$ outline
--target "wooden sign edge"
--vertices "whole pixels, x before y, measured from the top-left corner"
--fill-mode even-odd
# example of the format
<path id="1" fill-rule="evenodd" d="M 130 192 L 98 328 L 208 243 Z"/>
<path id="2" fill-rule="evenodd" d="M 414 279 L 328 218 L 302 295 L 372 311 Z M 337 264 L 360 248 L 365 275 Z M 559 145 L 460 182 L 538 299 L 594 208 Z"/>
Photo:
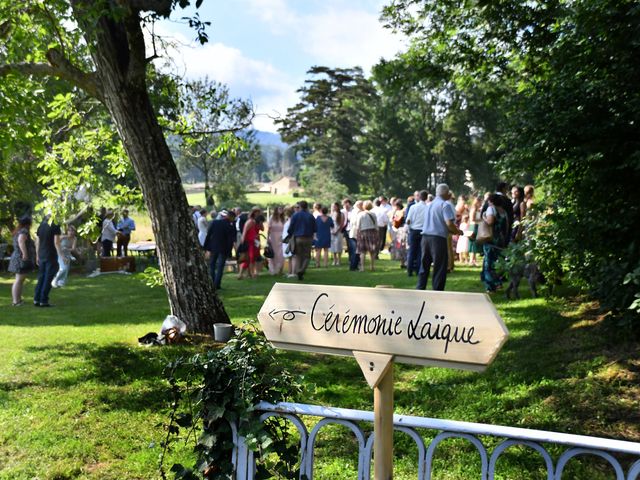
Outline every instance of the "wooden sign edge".
<path id="1" fill-rule="evenodd" d="M 481 296 L 488 299 L 489 303 L 493 305 L 493 301 L 489 295 L 483 292 L 471 292 L 449 291 L 423 290 L 418 290 L 414 288 L 381 288 L 361 286 L 345 285 L 307 284 L 280 282 L 275 282 L 267 295 L 263 304 L 267 301 L 269 295 L 277 288 L 293 289 L 300 288 L 304 290 L 316 287 L 319 288 L 324 288 L 328 287 L 333 288 L 348 289 L 365 290 L 369 291 L 373 290 L 376 294 L 380 294 L 382 292 L 388 293 L 401 292 L 413 292 L 418 295 L 425 294 L 440 296 L 441 295 L 466 296 Z"/>
<path id="2" fill-rule="evenodd" d="M 510 333 L 505 323 L 495 306 L 489 295 L 485 293 L 484 295 L 487 299 L 489 305 L 498 320 L 498 324 L 502 329 L 504 333 L 500 342 L 496 343 L 493 354 L 490 358 L 486 366 L 492 364 L 498 354 L 499 353 L 510 336 Z"/>
<path id="3" fill-rule="evenodd" d="M 450 368 L 480 372 L 484 371 L 489 364 L 477 364 L 461 362 L 452 362 L 440 360 L 398 355 L 394 355 L 396 363 L 446 368 Z M 353 352 L 345 349 L 336 349 L 328 347 L 317 347 L 306 345 L 283 342 L 276 342 L 269 340 L 272 346 L 285 350 L 296 351 L 318 354 L 324 354 L 342 356 L 348 356 L 353 357 Z M 369 352 L 371 353 L 380 354 L 380 352 Z"/>

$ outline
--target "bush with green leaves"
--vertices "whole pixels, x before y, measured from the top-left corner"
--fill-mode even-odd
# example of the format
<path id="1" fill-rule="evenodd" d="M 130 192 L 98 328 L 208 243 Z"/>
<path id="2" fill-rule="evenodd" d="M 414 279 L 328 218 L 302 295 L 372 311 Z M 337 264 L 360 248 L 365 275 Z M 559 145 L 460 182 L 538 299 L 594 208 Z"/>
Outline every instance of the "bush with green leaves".
<path id="1" fill-rule="evenodd" d="M 496 262 L 496 271 L 508 279 L 513 272 L 518 271 L 522 272 L 528 263 L 535 263 L 543 274 L 545 279 L 544 289 L 548 295 L 553 291 L 553 287 L 560 284 L 565 276 L 569 274 L 570 269 L 564 258 L 565 251 L 562 246 L 561 234 L 555 222 L 550 222 L 548 216 L 554 211 L 544 204 L 539 204 L 521 224 L 524 232 L 520 241 L 511 243 L 502 251 L 502 255 Z"/>
<path id="2" fill-rule="evenodd" d="M 550 283 L 554 283 L 553 275 L 565 274 L 565 278 L 590 292 L 605 310 L 621 315 L 640 329 L 636 300 L 639 288 L 633 281 L 633 273 L 640 265 L 640 242 L 636 241 L 640 204 L 640 95 L 637 83 L 640 73 L 640 43 L 628 39 L 638 37 L 640 13 L 637 2 L 613 0 L 528 0 L 444 2 L 436 0 L 397 0 L 384 8 L 382 19 L 411 38 L 409 50 L 390 63 L 383 63 L 373 71 L 387 71 L 385 77 L 396 83 L 409 81 L 445 92 L 430 97 L 444 100 L 445 108 L 439 108 L 446 115 L 446 100 L 460 98 L 472 109 L 470 128 L 480 134 L 489 154 L 489 162 L 496 166 L 502 177 L 536 185 L 536 201 L 544 196 L 549 208 L 543 211 L 535 242 L 536 258 Z M 457 135 L 451 149 L 458 154 L 461 143 Z"/>
<path id="3" fill-rule="evenodd" d="M 141 279 L 143 280 L 146 285 L 152 288 L 164 286 L 164 279 L 161 272 L 159 268 L 152 266 L 148 266 L 140 275 Z"/>
<path id="4" fill-rule="evenodd" d="M 166 440 L 164 446 L 166 451 L 172 443 L 183 439 L 195 441 L 196 464 L 192 468 L 177 464 L 170 467 L 176 479 L 232 479 L 234 475 L 232 462 L 233 442 L 232 423 L 236 427 L 240 436 L 244 437 L 249 448 L 258 453 L 256 479 L 279 478 L 299 478 L 299 466 L 296 442 L 289 434 L 286 422 L 274 417 L 262 422 L 256 406 L 260 401 L 276 403 L 296 397 L 302 391 L 299 379 L 290 374 L 282 365 L 266 338 L 252 324 L 236 330 L 236 336 L 223 347 L 187 359 L 181 358 L 169 364 L 167 368 L 168 381 L 171 387 L 172 405 Z M 164 453 L 160 463 L 163 479 L 165 477 L 163 462 Z"/>

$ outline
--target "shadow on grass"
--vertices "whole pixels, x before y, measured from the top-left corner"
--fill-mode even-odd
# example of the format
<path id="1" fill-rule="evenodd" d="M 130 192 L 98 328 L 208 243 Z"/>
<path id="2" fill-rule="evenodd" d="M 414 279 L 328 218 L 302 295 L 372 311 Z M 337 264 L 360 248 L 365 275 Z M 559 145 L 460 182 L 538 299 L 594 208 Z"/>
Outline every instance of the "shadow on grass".
<path id="1" fill-rule="evenodd" d="M 538 299 L 503 304 L 497 306 L 508 323 L 512 334 L 493 364 L 483 373 L 396 365 L 395 411 L 416 415 L 533 428 L 640 441 L 640 367 L 637 344 L 615 330 L 615 325 L 602 321 L 587 322 L 561 314 L 561 306 Z M 371 410 L 373 395 L 354 359 L 287 352 L 285 356 L 293 368 L 304 375 L 306 382 L 314 386 L 311 394 L 301 402 Z"/>
<path id="2" fill-rule="evenodd" d="M 166 409 L 169 400 L 168 386 L 164 381 L 163 369 L 171 361 L 182 355 L 189 356 L 193 354 L 193 350 L 180 347 L 132 347 L 124 344 L 102 345 L 79 343 L 69 343 L 27 348 L 26 352 L 29 356 L 29 363 L 24 364 L 25 370 L 34 367 L 39 369 L 29 381 L 0 382 L 0 391 L 8 391 L 35 388 L 73 389 L 78 388 L 94 391 L 89 397 L 91 402 L 104 411 L 118 410 L 137 411 Z M 40 368 L 41 362 L 46 362 L 49 366 L 45 369 Z"/>

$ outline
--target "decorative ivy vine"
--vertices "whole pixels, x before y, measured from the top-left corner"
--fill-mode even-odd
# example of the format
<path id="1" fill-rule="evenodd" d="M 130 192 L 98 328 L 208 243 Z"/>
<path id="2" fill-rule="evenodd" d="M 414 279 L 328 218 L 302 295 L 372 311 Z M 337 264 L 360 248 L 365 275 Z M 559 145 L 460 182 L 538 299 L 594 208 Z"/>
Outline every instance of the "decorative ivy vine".
<path id="1" fill-rule="evenodd" d="M 161 478 L 166 479 L 164 460 L 166 452 L 174 442 L 186 439 L 195 441 L 196 464 L 191 468 L 175 463 L 171 468 L 175 479 L 189 480 L 194 479 L 220 480 L 233 478 L 232 452 L 234 446 L 230 424 L 235 424 L 251 449 L 258 453 L 256 479 L 283 478 L 299 478 L 300 469 L 296 441 L 289 433 L 287 423 L 282 419 L 272 417 L 264 422 L 260 421 L 261 412 L 255 410 L 255 406 L 260 400 L 274 403 L 293 399 L 301 392 L 301 383 L 282 364 L 265 338 L 254 326 L 236 330 L 236 336 L 221 349 L 195 355 L 190 358 L 180 358 L 167 366 L 166 373 L 171 389 L 172 400 L 167 435 L 160 461 Z"/>

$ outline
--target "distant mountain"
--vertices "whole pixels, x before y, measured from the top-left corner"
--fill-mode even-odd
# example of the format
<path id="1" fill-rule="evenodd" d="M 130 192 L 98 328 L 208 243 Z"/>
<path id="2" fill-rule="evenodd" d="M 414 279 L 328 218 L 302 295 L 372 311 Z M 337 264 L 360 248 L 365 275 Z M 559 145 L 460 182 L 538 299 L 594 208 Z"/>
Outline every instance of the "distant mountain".
<path id="1" fill-rule="evenodd" d="M 265 146 L 276 146 L 285 149 L 288 147 L 288 144 L 282 142 L 280 135 L 276 133 L 269 132 L 256 130 L 256 139 L 259 144 Z"/>

